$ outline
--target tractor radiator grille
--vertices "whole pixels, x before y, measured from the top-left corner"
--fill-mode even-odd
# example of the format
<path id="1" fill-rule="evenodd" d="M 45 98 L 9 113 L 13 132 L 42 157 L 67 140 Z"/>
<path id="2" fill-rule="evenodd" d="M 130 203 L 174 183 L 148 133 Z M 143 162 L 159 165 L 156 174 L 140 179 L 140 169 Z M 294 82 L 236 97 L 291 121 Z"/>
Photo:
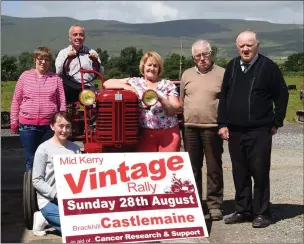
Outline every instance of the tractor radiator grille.
<path id="1" fill-rule="evenodd" d="M 98 110 L 97 114 L 96 127 L 96 139 L 106 145 L 117 144 L 117 143 L 126 144 L 135 143 L 138 141 L 139 123 L 139 117 L 138 102 L 125 102 L 119 101 L 107 102 L 103 101 L 98 103 L 97 106 Z"/>

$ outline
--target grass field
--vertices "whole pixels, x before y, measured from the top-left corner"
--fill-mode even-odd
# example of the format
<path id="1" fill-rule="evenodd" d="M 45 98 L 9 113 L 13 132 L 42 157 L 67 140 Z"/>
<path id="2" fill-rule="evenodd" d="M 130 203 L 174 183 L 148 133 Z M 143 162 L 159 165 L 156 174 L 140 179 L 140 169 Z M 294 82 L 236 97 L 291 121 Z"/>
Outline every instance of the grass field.
<path id="1" fill-rule="evenodd" d="M 302 76 L 287 76 L 286 78 L 285 76 L 286 83 L 289 85 L 293 84 L 297 86 L 297 91 L 289 91 L 289 100 L 288 104 L 286 117 L 285 120 L 289 122 L 295 122 L 295 117 L 297 109 L 298 110 L 303 109 L 303 105 L 301 100 L 300 99 L 300 88 L 302 84 L 304 81 L 304 77 Z"/>
<path id="2" fill-rule="evenodd" d="M 288 106 L 286 117 L 286 121 L 289 122 L 295 122 L 295 114 L 297 110 L 302 109 L 303 109 L 303 106 L 300 99 L 299 98 L 299 89 L 304 79 L 302 76 L 286 76 L 285 79 L 288 85 L 292 84 L 296 85 L 298 90 L 296 91 L 290 91 L 289 101 Z M 16 83 L 17 82 L 11 81 L 7 82 L 1 82 L 1 111 L 10 111 L 10 107 L 11 101 Z"/>

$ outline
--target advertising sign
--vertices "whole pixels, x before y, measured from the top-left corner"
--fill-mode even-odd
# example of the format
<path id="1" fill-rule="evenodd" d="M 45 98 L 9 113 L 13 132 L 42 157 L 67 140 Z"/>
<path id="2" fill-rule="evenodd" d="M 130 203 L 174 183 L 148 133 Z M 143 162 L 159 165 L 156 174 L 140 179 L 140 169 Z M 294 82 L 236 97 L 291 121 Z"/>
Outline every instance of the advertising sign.
<path id="1" fill-rule="evenodd" d="M 189 238 L 208 237 L 207 230 L 193 175 L 188 152 L 171 152 L 169 153 L 113 153 L 66 155 L 59 155 L 54 158 L 55 175 L 63 241 L 67 243 L 104 242 L 108 243 L 123 242 L 143 242 L 150 241 Z"/>

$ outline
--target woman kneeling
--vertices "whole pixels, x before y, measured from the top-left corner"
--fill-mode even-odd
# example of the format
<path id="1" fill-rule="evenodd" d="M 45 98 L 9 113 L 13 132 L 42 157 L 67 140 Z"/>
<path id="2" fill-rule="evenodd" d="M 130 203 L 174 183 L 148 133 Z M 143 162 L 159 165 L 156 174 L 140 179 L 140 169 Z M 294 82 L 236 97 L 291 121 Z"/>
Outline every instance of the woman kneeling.
<path id="1" fill-rule="evenodd" d="M 37 192 L 37 200 L 40 211 L 34 213 L 33 233 L 38 236 L 42 236 L 46 234 L 44 230 L 47 223 L 52 226 L 61 233 L 59 213 L 57 198 L 57 194 L 54 170 L 53 158 L 55 155 L 68 154 L 80 154 L 80 147 L 66 139 L 69 137 L 71 130 L 71 120 L 66 112 L 58 112 L 53 115 L 51 122 L 51 128 L 54 132 L 54 136 L 40 145 L 35 154 L 33 168 L 32 179 L 33 185 Z"/>

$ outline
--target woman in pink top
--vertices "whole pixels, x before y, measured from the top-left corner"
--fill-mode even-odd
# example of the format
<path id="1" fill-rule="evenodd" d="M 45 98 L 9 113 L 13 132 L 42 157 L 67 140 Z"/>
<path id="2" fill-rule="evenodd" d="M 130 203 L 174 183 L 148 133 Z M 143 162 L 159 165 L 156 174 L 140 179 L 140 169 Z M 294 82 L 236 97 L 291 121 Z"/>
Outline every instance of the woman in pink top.
<path id="1" fill-rule="evenodd" d="M 48 139 L 52 136 L 52 131 L 50 127 L 51 118 L 53 114 L 59 111 L 66 111 L 66 103 L 62 81 L 60 77 L 55 73 L 49 72 L 52 60 L 52 55 L 50 49 L 46 47 L 40 47 L 35 50 L 33 55 L 34 59 L 35 69 L 31 69 L 23 72 L 17 82 L 14 93 L 11 106 L 11 130 L 14 134 L 20 132 L 20 139 L 25 151 L 26 161 L 26 171 L 32 170 L 34 155 L 36 150 L 40 143 Z"/>
<path id="2" fill-rule="evenodd" d="M 179 151 L 181 141 L 178 123 L 178 119 L 176 113 L 180 107 L 178 95 L 175 85 L 171 81 L 159 78 L 163 70 L 162 60 L 159 54 L 155 52 L 147 52 L 142 58 L 140 62 L 139 69 L 143 77 L 137 77 L 121 79 L 112 79 L 108 80 L 103 84 L 106 89 L 123 89 L 133 91 L 141 98 L 144 92 L 149 89 L 152 89 L 157 92 L 159 99 L 157 103 L 148 109 L 142 109 L 140 117 L 140 124 L 142 128 L 140 142 L 139 140 L 137 151 L 142 152 L 166 152 Z"/>

